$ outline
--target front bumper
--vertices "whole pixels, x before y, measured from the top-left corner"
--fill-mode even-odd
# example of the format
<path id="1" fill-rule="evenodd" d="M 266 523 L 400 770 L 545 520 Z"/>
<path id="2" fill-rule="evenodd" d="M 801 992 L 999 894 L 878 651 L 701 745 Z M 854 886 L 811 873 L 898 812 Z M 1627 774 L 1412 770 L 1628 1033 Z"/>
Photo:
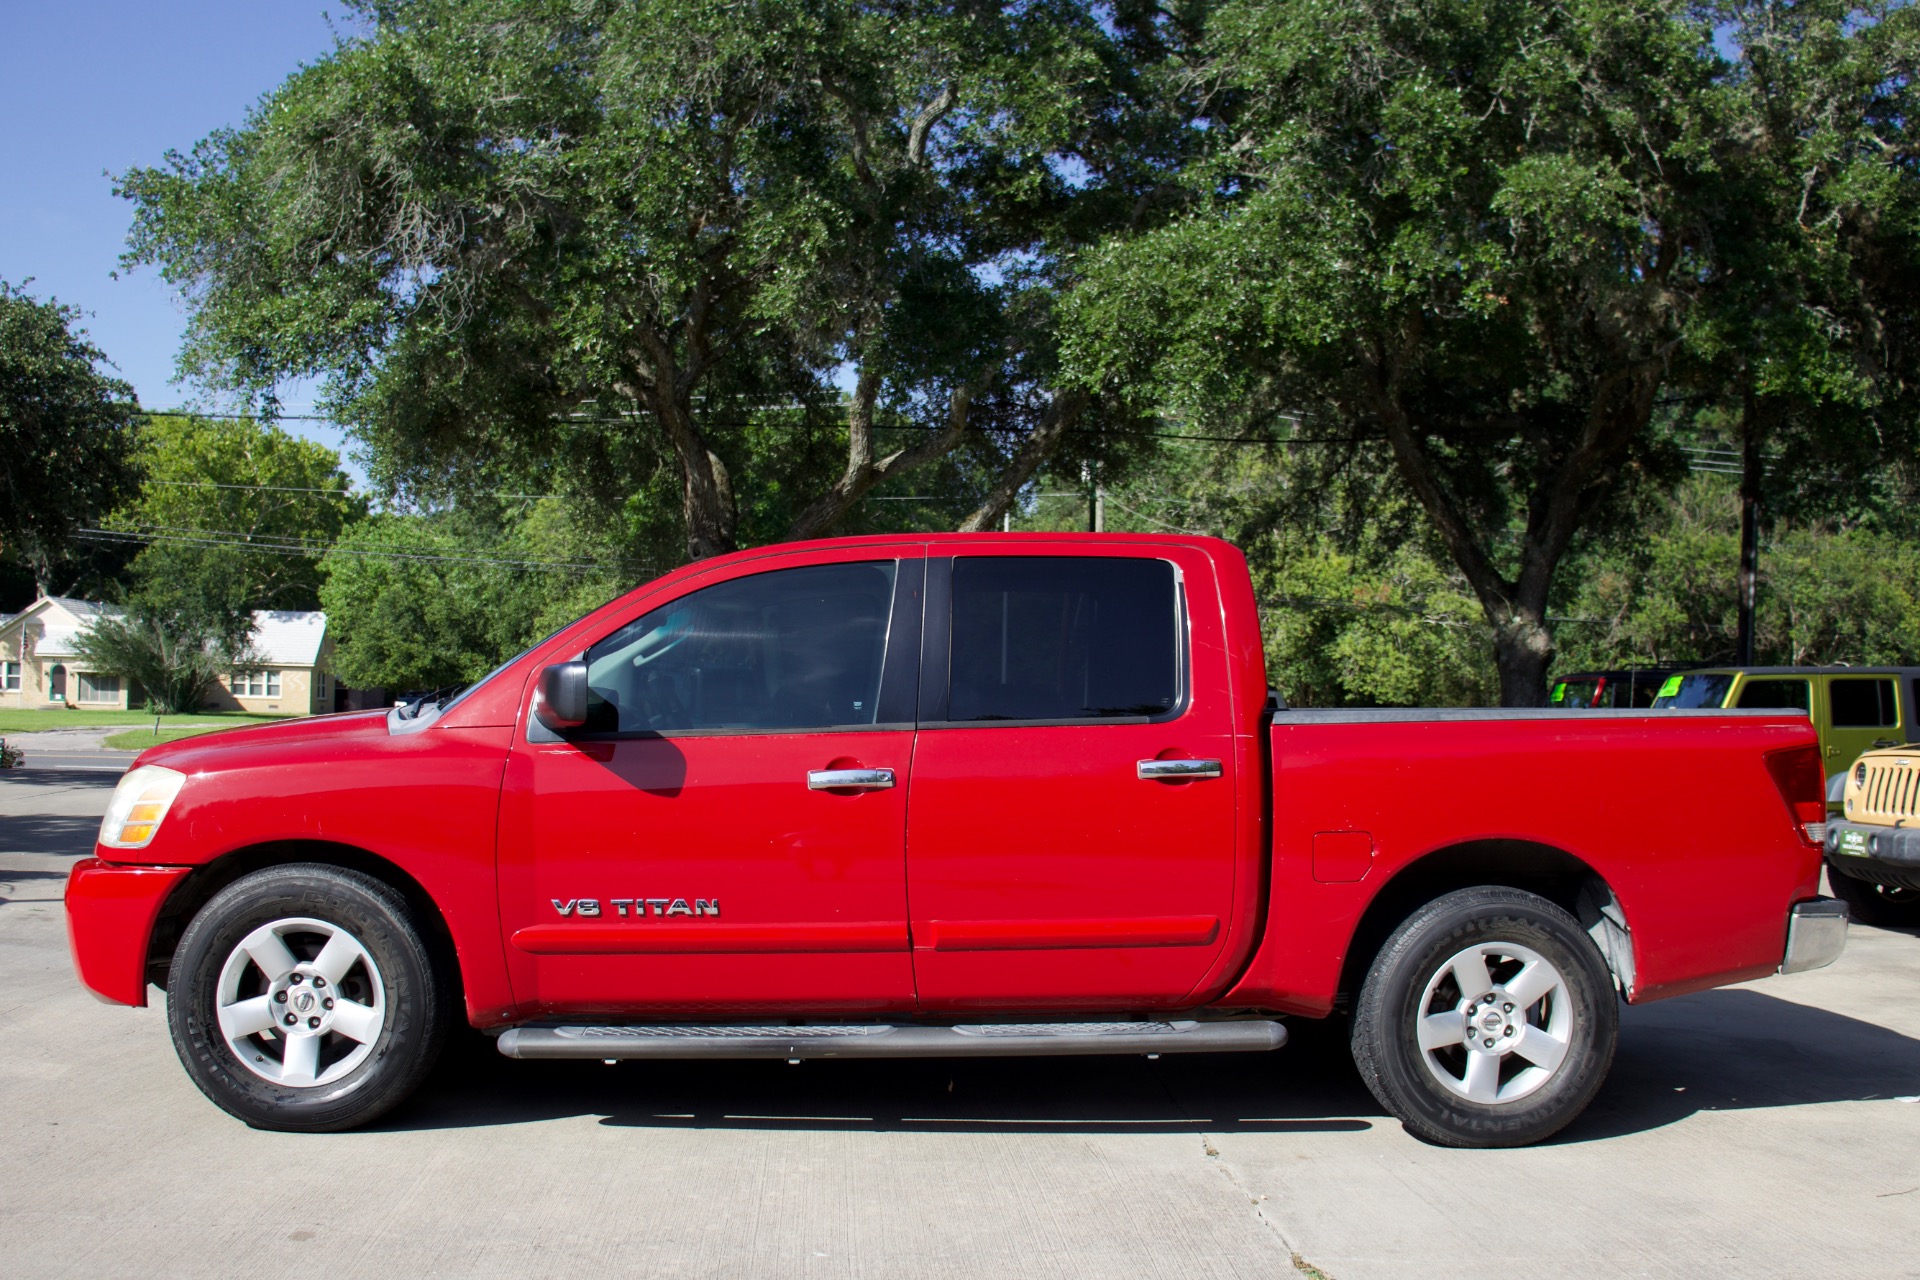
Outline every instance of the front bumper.
<path id="1" fill-rule="evenodd" d="M 87 858 L 75 864 L 68 879 L 65 898 L 70 949 L 80 981 L 93 994 L 104 1001 L 142 1007 L 146 1006 L 146 968 L 148 948 L 154 924 L 171 891 L 190 868 L 119 865 Z"/>
<path id="2" fill-rule="evenodd" d="M 1920 888 L 1920 828 L 1893 828 L 1833 819 L 1827 824 L 1826 851 L 1835 867 L 1860 879 L 1897 886 Z"/>
<path id="3" fill-rule="evenodd" d="M 1850 914 L 1845 903 L 1834 898 L 1818 898 L 1793 905 L 1789 915 L 1786 946 L 1779 972 L 1789 974 L 1825 967 L 1838 959 L 1844 949 Z"/>

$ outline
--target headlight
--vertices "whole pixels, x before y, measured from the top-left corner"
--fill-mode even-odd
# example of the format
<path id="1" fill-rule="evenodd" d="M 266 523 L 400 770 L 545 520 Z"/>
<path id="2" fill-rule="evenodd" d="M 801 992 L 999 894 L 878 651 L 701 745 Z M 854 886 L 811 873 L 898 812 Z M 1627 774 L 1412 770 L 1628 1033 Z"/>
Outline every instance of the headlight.
<path id="1" fill-rule="evenodd" d="M 1867 777 L 1867 765 L 1863 762 L 1858 762 L 1854 771 L 1854 778 L 1857 785 L 1864 785 Z"/>
<path id="2" fill-rule="evenodd" d="M 101 825 L 99 843 L 109 848 L 130 849 L 142 848 L 151 842 L 186 779 L 184 774 L 161 766 L 149 765 L 136 768 L 127 773 L 116 787 Z"/>

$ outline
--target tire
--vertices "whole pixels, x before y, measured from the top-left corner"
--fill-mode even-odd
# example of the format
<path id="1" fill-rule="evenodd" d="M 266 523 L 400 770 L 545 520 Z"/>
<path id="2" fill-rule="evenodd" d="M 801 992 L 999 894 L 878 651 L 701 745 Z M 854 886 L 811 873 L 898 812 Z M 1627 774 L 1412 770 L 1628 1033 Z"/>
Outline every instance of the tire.
<path id="1" fill-rule="evenodd" d="M 1455 1147 L 1515 1147 L 1541 1141 L 1573 1122 L 1595 1096 L 1610 1066 L 1618 1037 L 1618 1009 L 1611 976 L 1598 950 L 1570 914 L 1542 897 L 1506 887 L 1484 886 L 1452 892 L 1421 907 L 1392 934 L 1372 964 L 1355 1007 L 1351 1043 L 1356 1066 L 1375 1098 L 1414 1135 L 1433 1144 Z M 1482 1044 L 1468 1048 L 1469 1015 Z"/>
<path id="2" fill-rule="evenodd" d="M 402 897 L 390 887 L 362 873 L 318 864 L 292 864 L 251 873 L 219 892 L 194 917 L 175 952 L 169 977 L 168 1022 L 176 1050 L 191 1079 L 213 1103 L 255 1128 L 295 1132 L 332 1132 L 367 1124 L 405 1099 L 430 1070 L 444 1039 L 447 1002 L 424 942 Z"/>
<path id="3" fill-rule="evenodd" d="M 1920 890 L 1880 884 L 1860 879 L 1837 869 L 1828 863 L 1828 879 L 1833 894 L 1847 904 L 1852 919 L 1862 924 L 1879 927 L 1909 927 L 1920 925 Z"/>

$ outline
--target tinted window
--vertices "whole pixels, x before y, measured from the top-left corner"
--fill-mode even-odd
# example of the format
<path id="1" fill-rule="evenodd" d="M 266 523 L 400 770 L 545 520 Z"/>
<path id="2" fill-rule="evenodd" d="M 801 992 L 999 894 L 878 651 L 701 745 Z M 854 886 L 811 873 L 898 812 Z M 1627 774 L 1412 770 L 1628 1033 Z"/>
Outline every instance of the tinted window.
<path id="1" fill-rule="evenodd" d="M 1833 678 L 1828 685 L 1833 727 L 1886 727 L 1898 724 L 1894 681 L 1890 678 Z"/>
<path id="2" fill-rule="evenodd" d="M 588 651 L 589 731 L 787 730 L 875 723 L 896 565 L 890 561 L 786 569 L 739 579 L 694 592 L 623 627 Z"/>
<path id="3" fill-rule="evenodd" d="M 1165 561 L 1120 558 L 964 557 L 955 561 L 952 577 L 953 604 L 949 719 L 955 721 L 1088 719 L 1151 716 L 1173 711 L 1179 698 L 1178 601 L 1173 567 Z"/>
<path id="4" fill-rule="evenodd" d="M 1557 684 L 1550 700 L 1561 707 L 1569 709 L 1586 709 L 1604 705 L 1600 702 L 1602 683 L 1599 679 L 1571 679 Z"/>
<path id="5" fill-rule="evenodd" d="M 1721 709 L 1734 677 L 1723 674 L 1707 674 L 1670 677 L 1661 687 L 1661 691 L 1652 704 L 1656 708 L 1693 709 Z"/>
<path id="6" fill-rule="evenodd" d="M 1758 679 L 1749 681 L 1741 688 L 1737 705 L 1742 708 L 1794 710 L 1811 714 L 1810 683 L 1804 679 Z"/>

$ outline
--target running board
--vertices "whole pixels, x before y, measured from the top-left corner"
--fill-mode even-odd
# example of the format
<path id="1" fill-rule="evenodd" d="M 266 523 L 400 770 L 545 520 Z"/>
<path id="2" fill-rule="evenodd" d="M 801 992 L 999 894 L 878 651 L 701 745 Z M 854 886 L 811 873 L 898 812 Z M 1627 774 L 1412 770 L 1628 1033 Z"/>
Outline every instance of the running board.
<path id="1" fill-rule="evenodd" d="M 706 1025 L 630 1025 L 528 1026 L 509 1029 L 497 1037 L 500 1053 L 521 1059 L 787 1059 L 1027 1056 L 1267 1051 L 1284 1046 L 1288 1033 L 1279 1022 L 1263 1020 L 1205 1022 L 1183 1021 L 930 1025 L 903 1024 L 776 1026 Z"/>

